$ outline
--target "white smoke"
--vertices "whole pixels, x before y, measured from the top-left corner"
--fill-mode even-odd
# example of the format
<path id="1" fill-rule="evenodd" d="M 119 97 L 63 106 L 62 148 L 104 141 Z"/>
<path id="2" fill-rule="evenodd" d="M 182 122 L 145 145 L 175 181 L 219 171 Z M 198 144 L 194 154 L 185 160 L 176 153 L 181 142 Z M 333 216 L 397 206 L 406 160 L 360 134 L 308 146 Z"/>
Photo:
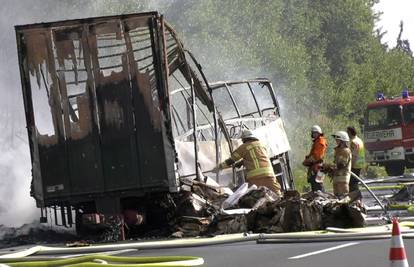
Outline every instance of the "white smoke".
<path id="1" fill-rule="evenodd" d="M 20 141 L 11 148 L 6 151 L 3 151 L 0 155 L 0 176 L 1 174 L 0 191 L 1 198 L 0 207 L 0 224 L 11 226 L 18 225 L 32 221 L 38 213 L 36 209 L 34 200 L 29 197 L 31 176 L 30 171 L 30 157 L 28 147 L 25 143 Z"/>

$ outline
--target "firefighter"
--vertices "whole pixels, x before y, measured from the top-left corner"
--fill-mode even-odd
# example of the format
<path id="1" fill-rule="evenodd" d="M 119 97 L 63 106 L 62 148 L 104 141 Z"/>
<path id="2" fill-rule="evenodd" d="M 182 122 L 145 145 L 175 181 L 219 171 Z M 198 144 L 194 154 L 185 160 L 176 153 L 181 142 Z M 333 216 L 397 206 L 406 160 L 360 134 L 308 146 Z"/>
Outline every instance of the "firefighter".
<path id="1" fill-rule="evenodd" d="M 334 194 L 338 197 L 342 197 L 349 193 L 349 187 L 350 175 L 352 160 L 352 154 L 349 148 L 349 144 L 350 140 L 348 134 L 344 131 L 337 131 L 333 136 L 335 140 L 337 145 L 334 150 L 334 163 L 330 164 L 323 164 L 323 171 L 329 173 L 332 177 Z"/>
<path id="2" fill-rule="evenodd" d="M 248 130 L 243 130 L 241 137 L 243 144 L 238 147 L 231 155 L 231 157 L 218 165 L 213 171 L 218 171 L 218 170 L 230 167 L 234 164 L 237 166 L 244 165 L 247 173 L 247 181 L 250 185 L 254 184 L 257 186 L 265 186 L 277 194 L 281 196 L 281 187 L 275 177 L 274 171 L 267 153 L 267 150 L 257 137 L 254 136 L 252 132 Z"/>
<path id="3" fill-rule="evenodd" d="M 317 190 L 324 191 L 323 182 L 317 182 L 315 178 L 320 167 L 323 162 L 323 159 L 325 155 L 327 147 L 327 143 L 323 133 L 321 127 L 317 125 L 313 125 L 311 129 L 311 137 L 313 141 L 312 147 L 310 152 L 305 158 L 303 162 L 304 166 L 308 167 L 307 177 L 307 181 L 310 183 L 312 191 L 319 191 Z"/>
<path id="4" fill-rule="evenodd" d="M 352 160 L 351 171 L 357 175 L 358 176 L 360 176 L 361 170 L 364 168 L 365 164 L 365 153 L 364 144 L 362 140 L 357 136 L 357 132 L 353 126 L 348 126 L 347 128 L 347 132 L 349 136 L 350 140 L 350 147 L 352 154 Z M 351 192 L 355 191 L 359 191 L 359 187 L 358 185 L 359 181 L 351 175 L 349 186 L 349 191 Z"/>

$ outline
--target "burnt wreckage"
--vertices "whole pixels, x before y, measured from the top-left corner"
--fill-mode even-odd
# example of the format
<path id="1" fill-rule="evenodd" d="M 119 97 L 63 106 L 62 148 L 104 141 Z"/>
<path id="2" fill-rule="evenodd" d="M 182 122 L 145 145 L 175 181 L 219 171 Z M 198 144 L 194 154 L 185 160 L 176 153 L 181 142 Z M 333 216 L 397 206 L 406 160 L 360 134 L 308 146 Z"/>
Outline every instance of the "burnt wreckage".
<path id="1" fill-rule="evenodd" d="M 180 191 L 181 179 L 195 178 L 202 181 L 207 175 L 222 185 L 237 185 L 243 178 L 243 171 L 231 169 L 218 174 L 209 172 L 218 163 L 227 158 L 234 147 L 239 144 L 241 131 L 245 128 L 253 130 L 267 146 L 278 179 L 285 191 L 294 187 L 288 159 L 289 145 L 279 111 L 279 107 L 271 83 L 265 79 L 226 82 L 208 83 L 198 64 L 190 52 L 186 51 L 171 26 L 156 12 L 16 26 L 16 32 L 23 94 L 32 163 L 32 194 L 42 214 L 41 220 L 45 221 L 47 212 L 53 211 L 55 222 L 60 225 L 71 226 L 76 223 L 77 229 L 90 222 L 98 224 L 109 217 L 124 218 L 126 223 L 139 224 L 142 220 L 138 214 L 152 213 L 153 220 L 158 220 L 162 215 L 163 201 Z"/>

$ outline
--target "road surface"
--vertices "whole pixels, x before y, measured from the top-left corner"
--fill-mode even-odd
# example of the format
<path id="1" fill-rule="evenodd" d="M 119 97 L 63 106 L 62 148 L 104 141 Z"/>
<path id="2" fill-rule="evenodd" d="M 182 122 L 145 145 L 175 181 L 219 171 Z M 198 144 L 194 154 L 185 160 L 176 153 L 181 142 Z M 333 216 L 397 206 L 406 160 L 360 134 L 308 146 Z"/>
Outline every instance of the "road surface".
<path id="1" fill-rule="evenodd" d="M 138 256 L 175 255 L 202 256 L 206 262 L 204 266 L 215 267 L 275 267 L 279 266 L 284 267 L 313 267 L 336 267 L 389 266 L 389 258 L 390 240 L 383 240 L 340 242 L 308 243 L 282 244 L 256 244 L 256 242 L 233 243 L 233 244 L 186 248 L 149 250 L 144 250 L 126 253 L 121 255 Z M 406 239 L 404 240 L 410 266 L 414 266 L 414 239 Z"/>

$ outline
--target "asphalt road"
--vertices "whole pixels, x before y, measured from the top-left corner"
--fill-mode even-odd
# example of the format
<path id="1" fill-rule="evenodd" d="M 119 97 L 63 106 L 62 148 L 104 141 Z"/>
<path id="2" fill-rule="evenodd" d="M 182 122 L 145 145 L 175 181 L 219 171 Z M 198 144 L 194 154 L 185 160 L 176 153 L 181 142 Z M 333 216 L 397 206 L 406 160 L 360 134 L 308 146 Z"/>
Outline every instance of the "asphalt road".
<path id="1" fill-rule="evenodd" d="M 279 266 L 284 267 L 306 267 L 342 267 L 389 266 L 389 258 L 390 240 L 375 240 L 371 241 L 332 242 L 316 243 L 274 244 L 256 244 L 256 242 L 233 243 L 233 244 L 198 247 L 170 249 L 146 250 L 126 253 L 122 255 L 137 256 L 176 255 L 201 256 L 206 261 L 204 266 L 215 267 L 275 267 Z M 414 239 L 404 239 L 409 265 L 414 266 Z"/>
<path id="2" fill-rule="evenodd" d="M 391 240 L 387 239 L 382 240 L 334 242 L 297 243 L 283 244 L 258 244 L 254 241 L 217 245 L 194 247 L 166 249 L 140 250 L 132 250 L 123 253 L 115 252 L 116 256 L 196 256 L 203 257 L 205 262 L 203 266 L 216 267 L 299 267 L 366 267 L 373 266 L 377 267 L 386 266 L 390 264 L 388 260 Z M 410 266 L 414 266 L 414 239 L 409 239 L 405 238 L 404 242 L 409 264 Z M 14 252 L 29 248 L 30 246 L 23 246 L 0 250 L 0 254 L 5 254 Z M 71 256 L 69 255 L 56 255 L 58 258 Z"/>

